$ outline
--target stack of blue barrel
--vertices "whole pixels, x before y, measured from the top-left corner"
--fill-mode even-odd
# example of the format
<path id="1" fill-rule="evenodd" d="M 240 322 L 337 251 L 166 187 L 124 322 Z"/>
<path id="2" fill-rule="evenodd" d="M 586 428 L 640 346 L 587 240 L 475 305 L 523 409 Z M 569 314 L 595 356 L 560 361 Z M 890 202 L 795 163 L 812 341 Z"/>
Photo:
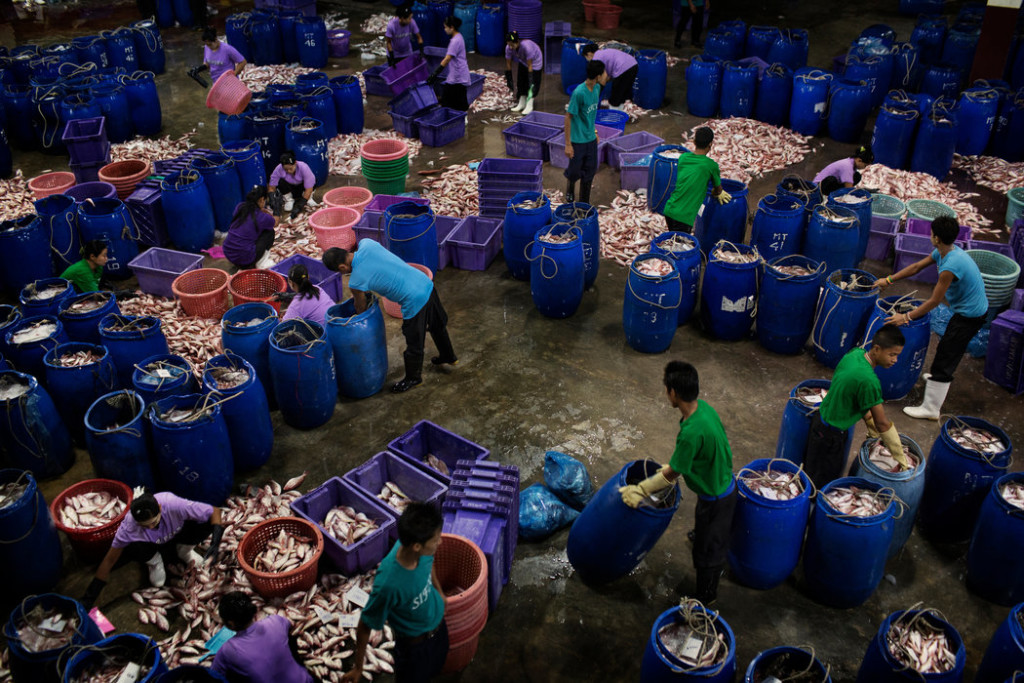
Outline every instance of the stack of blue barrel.
<path id="1" fill-rule="evenodd" d="M 110 162 L 110 144 L 107 139 L 104 116 L 94 118 L 82 118 L 68 121 L 62 137 L 70 157 L 70 166 L 78 183 L 97 181 L 100 168 Z"/>
<path id="2" fill-rule="evenodd" d="M 305 67 L 319 69 L 326 66 L 329 53 L 327 29 L 323 18 L 315 15 L 315 2 L 308 2 L 301 6 L 283 6 L 280 10 L 260 9 L 231 15 L 227 18 L 225 30 L 228 43 L 242 54 L 247 61 L 259 66 L 286 63 L 297 63 Z M 285 0 L 286 5 L 293 4 L 291 0 Z"/>

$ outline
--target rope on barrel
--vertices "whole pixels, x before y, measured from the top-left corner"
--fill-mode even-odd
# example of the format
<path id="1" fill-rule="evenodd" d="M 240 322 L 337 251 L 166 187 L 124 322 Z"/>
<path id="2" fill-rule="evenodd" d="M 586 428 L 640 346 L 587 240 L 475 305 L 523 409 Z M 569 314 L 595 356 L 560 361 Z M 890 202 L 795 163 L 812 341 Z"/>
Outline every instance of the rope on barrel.
<path id="1" fill-rule="evenodd" d="M 386 227 L 387 230 L 386 235 L 389 241 L 405 242 L 418 239 L 429 232 L 429 230 L 435 226 L 436 222 L 436 216 L 431 210 L 428 215 L 430 216 L 430 220 L 425 229 L 419 234 L 412 237 L 401 239 L 391 237 L 391 223 L 396 219 L 414 219 L 426 214 L 405 214 L 391 215 L 388 219 Z"/>
<path id="2" fill-rule="evenodd" d="M 895 659 L 903 664 L 903 668 L 895 670 L 899 673 L 912 672 L 925 681 L 926 677 L 909 663 L 912 659 L 911 652 L 900 642 L 896 639 L 890 639 L 890 635 L 897 627 L 901 627 L 907 633 L 916 626 L 918 622 L 930 616 L 943 621 L 947 621 L 942 612 L 935 608 L 923 608 L 923 601 L 918 601 L 905 610 L 891 623 L 889 632 L 886 633 L 885 641 Z M 898 656 L 900 652 L 905 656 Z"/>
<path id="3" fill-rule="evenodd" d="M 719 617 L 719 612 L 708 610 L 699 600 L 683 597 L 680 602 L 679 608 L 679 617 L 694 634 L 700 637 L 701 643 L 697 656 L 693 658 L 698 663 L 689 667 L 678 667 L 666 661 L 665 662 L 675 673 L 691 673 L 699 670 L 710 677 L 717 675 L 728 661 L 728 656 L 721 657 L 722 661 L 712 668 L 702 666 L 699 662 L 708 657 L 717 658 L 719 648 L 724 647 L 728 648 L 728 644 L 723 644 L 718 637 L 718 631 L 715 624 Z"/>
<path id="4" fill-rule="evenodd" d="M 143 408 L 142 399 L 128 390 L 123 390 L 114 396 L 107 398 L 105 402 L 107 406 L 119 411 L 127 408 L 132 411 L 131 419 L 126 424 L 126 425 L 138 418 Z M 142 434 L 140 430 L 126 426 L 117 426 L 116 421 L 114 427 L 98 430 L 98 433 L 106 435 L 118 433 L 125 433 L 136 438 L 141 438 Z M 130 404 L 126 406 L 120 405 L 127 402 Z"/>
<path id="5" fill-rule="evenodd" d="M 1009 469 L 1013 461 L 1012 454 L 1007 458 L 1007 463 L 1002 465 L 996 463 L 996 456 L 1000 455 L 1006 451 L 1006 450 L 990 455 L 985 452 L 984 448 L 995 441 L 989 441 L 981 440 L 968 433 L 968 430 L 974 434 L 977 434 L 977 430 L 958 416 L 951 414 L 941 414 L 939 418 L 939 422 L 943 422 L 943 432 L 947 433 L 950 431 L 948 423 L 953 422 L 955 427 L 960 430 L 960 436 L 972 444 L 979 457 L 992 467 L 998 469 Z"/>
<path id="6" fill-rule="evenodd" d="M 682 304 L 683 290 L 681 275 L 677 269 L 673 269 L 674 276 L 661 276 L 659 282 L 665 282 L 672 279 L 676 280 L 679 286 L 679 297 L 676 305 L 672 306 L 666 306 L 656 302 L 645 299 L 637 294 L 633 288 L 631 278 L 627 277 L 627 285 L 632 295 L 637 299 L 645 304 L 666 310 L 677 309 Z M 651 276 L 640 273 L 631 264 L 631 272 L 636 272 L 639 277 L 647 279 L 652 279 L 657 276 Z"/>
<path id="7" fill-rule="evenodd" d="M 37 503 L 33 508 L 33 520 L 27 531 L 19 538 L 10 540 L 0 539 L 0 545 L 12 545 L 21 542 L 30 536 L 34 531 L 38 521 L 40 505 Z M 23 470 L 17 479 L 13 483 L 18 486 L 29 474 L 29 471 Z M 39 495 L 38 488 L 35 495 Z"/>

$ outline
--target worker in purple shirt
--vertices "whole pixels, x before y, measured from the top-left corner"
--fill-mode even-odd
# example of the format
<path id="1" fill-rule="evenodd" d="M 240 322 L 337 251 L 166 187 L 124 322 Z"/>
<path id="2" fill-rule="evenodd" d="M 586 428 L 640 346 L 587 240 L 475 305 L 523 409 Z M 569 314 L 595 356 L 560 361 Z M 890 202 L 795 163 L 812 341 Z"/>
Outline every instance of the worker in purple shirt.
<path id="1" fill-rule="evenodd" d="M 443 86 L 441 101 L 441 106 L 464 112 L 469 110 L 467 90 L 470 81 L 465 41 L 459 30 L 462 22 L 458 17 L 450 16 L 445 19 L 444 29 L 450 40 L 446 54 L 442 61 L 427 80 L 431 84 L 438 82 L 441 71 L 449 66 L 447 77 Z"/>
<path id="2" fill-rule="evenodd" d="M 622 104 L 627 100 L 632 100 L 633 88 L 638 71 L 638 61 L 627 53 L 616 49 L 598 49 L 595 44 L 591 43 L 582 48 L 582 54 L 587 61 L 596 59 L 604 63 L 608 78 L 611 83 L 611 89 L 608 101 L 610 108 L 622 111 Z"/>
<path id="3" fill-rule="evenodd" d="M 282 296 L 291 300 L 281 321 L 298 318 L 308 320 L 323 325 L 326 321 L 328 309 L 335 303 L 327 293 L 319 286 L 311 283 L 306 265 L 296 264 L 290 268 L 287 280 L 289 289 L 295 294 Z"/>
<path id="4" fill-rule="evenodd" d="M 315 679 L 300 663 L 297 639 L 290 634 L 291 624 L 286 617 L 276 614 L 267 616 L 259 620 L 255 620 L 257 609 L 250 597 L 241 591 L 232 591 L 223 596 L 218 606 L 218 612 L 223 623 L 236 633 L 216 652 L 211 669 L 225 677 L 231 683 L 312 683 Z"/>
<path id="5" fill-rule="evenodd" d="M 266 186 L 257 186 L 248 193 L 244 201 L 236 206 L 227 236 L 222 244 L 225 256 L 233 265 L 242 270 L 269 266 L 264 260 L 275 240 L 275 228 L 276 220 L 267 208 L 268 192 Z"/>
<path id="6" fill-rule="evenodd" d="M 203 65 L 190 72 L 193 76 L 204 70 L 209 69 L 211 78 L 214 83 L 226 72 L 233 71 L 236 76 L 240 74 L 246 65 L 246 61 L 242 54 L 235 48 L 218 40 L 216 30 L 210 26 L 204 29 L 201 37 L 204 47 Z"/>
<path id="7" fill-rule="evenodd" d="M 125 553 L 126 559 L 146 562 L 151 585 L 162 588 L 167 580 L 163 554 L 173 548 L 179 558 L 186 563 L 199 563 L 217 554 L 224 531 L 220 509 L 205 503 L 188 500 L 169 492 L 161 492 L 154 494 L 142 493 L 134 497 L 129 514 L 125 516 L 115 533 L 111 546 L 101 563 L 81 602 L 88 607 L 92 607 L 109 578 L 110 572 Z M 194 551 L 194 546 L 211 536 L 210 548 L 203 557 Z"/>
<path id="8" fill-rule="evenodd" d="M 387 52 L 387 58 L 389 66 L 393 66 L 399 61 L 413 54 L 412 36 L 416 37 L 418 45 L 418 50 L 422 53 L 424 46 L 424 42 L 419 29 L 413 17 L 410 5 L 402 5 L 395 9 L 395 16 L 390 19 L 386 28 L 385 37 Z"/>
<path id="9" fill-rule="evenodd" d="M 506 65 L 505 77 L 509 90 L 513 91 L 519 102 L 510 111 L 530 114 L 533 110 L 533 101 L 540 88 L 543 72 L 543 58 L 541 50 L 535 42 L 528 39 L 520 39 L 518 31 L 510 31 L 506 37 L 505 57 Z M 514 60 L 519 63 L 516 83 L 513 84 L 512 64 Z"/>
<path id="10" fill-rule="evenodd" d="M 280 158 L 280 164 L 274 169 L 268 182 L 270 196 L 269 201 L 275 215 L 281 216 L 281 212 L 290 212 L 290 216 L 293 220 L 303 211 L 306 206 L 314 207 L 319 204 L 311 198 L 315 185 L 315 174 L 305 162 L 297 161 L 293 151 L 285 151 Z"/>
<path id="11" fill-rule="evenodd" d="M 814 177 L 814 182 L 818 184 L 823 201 L 835 190 L 852 187 L 858 184 L 861 178 L 861 173 L 867 166 L 873 163 L 873 154 L 870 148 L 861 145 L 856 152 L 854 156 L 841 159 L 828 165 Z"/>

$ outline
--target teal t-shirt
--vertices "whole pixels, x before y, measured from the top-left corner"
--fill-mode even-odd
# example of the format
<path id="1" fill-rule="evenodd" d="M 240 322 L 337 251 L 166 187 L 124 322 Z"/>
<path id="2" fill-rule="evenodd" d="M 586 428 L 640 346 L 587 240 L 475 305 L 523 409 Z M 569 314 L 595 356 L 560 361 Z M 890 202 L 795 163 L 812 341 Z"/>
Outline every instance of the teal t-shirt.
<path id="1" fill-rule="evenodd" d="M 400 304 L 403 319 L 412 319 L 428 301 L 433 290 L 433 283 L 427 275 L 410 265 L 375 241 L 368 239 L 359 240 L 357 251 L 353 254 L 352 271 L 349 277 L 349 287 L 353 290 L 376 293 Z"/>
<path id="2" fill-rule="evenodd" d="M 586 143 L 596 140 L 596 115 L 600 103 L 601 87 L 595 83 L 592 89 L 588 87 L 585 80 L 573 92 L 566 108 L 571 117 L 570 142 L 579 144 Z"/>
<path id="3" fill-rule="evenodd" d="M 380 563 L 369 599 L 361 614 L 362 621 L 373 630 L 381 630 L 387 621 L 399 636 L 416 637 L 432 631 L 439 626 L 444 616 L 444 599 L 430 580 L 434 556 L 421 556 L 417 567 L 411 571 L 398 563 L 396 556 L 402 543 L 398 542 Z"/>
<path id="4" fill-rule="evenodd" d="M 953 312 L 968 317 L 978 317 L 986 314 L 988 307 L 988 301 L 983 280 L 977 264 L 959 246 L 955 246 L 945 257 L 941 257 L 937 249 L 930 254 L 937 264 L 939 272 L 947 271 L 953 273 L 954 279 L 946 291 L 946 297 Z"/>

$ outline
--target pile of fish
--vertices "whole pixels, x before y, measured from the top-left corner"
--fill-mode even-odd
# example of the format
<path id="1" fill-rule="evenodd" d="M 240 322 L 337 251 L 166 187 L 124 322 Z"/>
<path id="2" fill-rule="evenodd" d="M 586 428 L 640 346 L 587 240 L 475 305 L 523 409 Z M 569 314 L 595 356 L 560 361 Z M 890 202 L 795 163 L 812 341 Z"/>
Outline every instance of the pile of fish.
<path id="1" fill-rule="evenodd" d="M 715 626 L 716 615 L 694 608 L 701 603 L 696 601 L 684 598 L 680 607 L 680 619 L 660 628 L 658 632 L 658 638 L 664 648 L 678 659 L 690 667 L 702 669 L 715 666 L 724 661 L 729 649 L 724 637 Z"/>
<path id="2" fill-rule="evenodd" d="M 75 635 L 80 624 L 78 616 L 73 610 L 66 614 L 54 608 L 44 609 L 40 603 L 15 621 L 16 632 L 22 648 L 27 651 L 37 653 L 64 647 L 70 643 Z"/>
<path id="3" fill-rule="evenodd" d="M 292 571 L 301 567 L 315 556 L 315 544 L 306 537 L 292 533 L 282 529 L 276 537 L 268 542 L 265 548 L 254 559 L 252 563 L 253 568 L 259 571 L 275 573 L 284 573 Z"/>
<path id="4" fill-rule="evenodd" d="M 484 69 L 471 70 L 471 73 L 481 74 L 485 76 L 482 94 L 470 104 L 469 112 L 498 111 L 508 111 L 516 102 L 513 94 L 508 88 L 503 75 Z"/>
<path id="5" fill-rule="evenodd" d="M 14 481 L 0 485 L 0 509 L 10 506 L 22 498 L 27 489 L 27 484 L 20 481 Z"/>
<path id="6" fill-rule="evenodd" d="M 999 491 L 1000 495 L 1006 502 L 1015 507 L 1024 510 L 1024 483 L 1017 481 L 1011 481 L 1001 486 Z"/>
<path id="7" fill-rule="evenodd" d="M 360 153 L 362 145 L 369 141 L 379 139 L 397 139 L 408 143 L 408 154 L 410 162 L 419 154 L 423 144 L 418 140 L 406 138 L 396 131 L 390 130 L 365 129 L 362 133 L 343 134 L 337 136 L 329 141 L 328 146 L 330 174 L 335 175 L 357 176 L 361 174 L 361 160 Z"/>
<path id="8" fill-rule="evenodd" d="M 188 317 L 177 302 L 153 295 L 137 292 L 137 297 L 119 303 L 122 314 L 160 317 L 162 324 L 161 329 L 167 340 L 170 352 L 185 357 L 200 374 L 206 362 L 210 358 L 221 353 L 221 333 L 219 321 Z"/>
<path id="9" fill-rule="evenodd" d="M 543 197 L 539 197 L 541 198 L 524 200 L 512 205 L 512 208 L 524 210 L 533 210 L 543 206 L 547 200 Z"/>
<path id="10" fill-rule="evenodd" d="M 232 389 L 242 385 L 249 380 L 249 372 L 243 368 L 219 367 L 211 369 L 210 373 L 215 381 L 218 389 L 223 390 Z"/>
<path id="11" fill-rule="evenodd" d="M 94 662 L 82 669 L 76 677 L 66 679 L 70 683 L 117 683 L 122 680 L 137 680 L 144 679 L 150 670 L 149 665 L 139 664 L 122 655 L 108 655 L 101 658 L 97 657 Z M 136 676 L 126 675 L 126 668 L 136 665 L 139 667 Z"/>
<path id="12" fill-rule="evenodd" d="M 965 424 L 954 424 L 949 427 L 949 433 L 952 439 L 963 448 L 986 454 L 998 454 L 1006 450 L 1005 444 L 990 431 L 980 428 L 971 427 Z"/>
<path id="13" fill-rule="evenodd" d="M 63 507 L 59 510 L 61 523 L 68 528 L 79 529 L 89 529 L 104 526 L 118 518 L 127 507 L 127 503 L 115 495 L 102 491 L 76 495 L 65 499 Z"/>
<path id="14" fill-rule="evenodd" d="M 843 278 L 838 270 L 830 279 L 832 283 L 838 286 L 841 290 L 852 291 L 866 291 L 872 289 L 875 280 L 863 277 L 856 273 L 850 274 L 848 278 Z"/>
<path id="15" fill-rule="evenodd" d="M 66 312 L 81 315 L 98 309 L 105 305 L 108 300 L 108 296 L 96 293 L 98 295 L 84 297 L 76 301 L 67 307 Z"/>
<path id="16" fill-rule="evenodd" d="M 891 454 L 890 450 L 878 439 L 871 447 L 868 454 L 870 462 L 885 471 L 893 473 L 902 472 L 916 468 L 919 463 L 918 457 L 910 449 L 905 443 L 903 447 L 904 456 L 909 466 L 905 466 L 899 463 Z"/>
<path id="17" fill-rule="evenodd" d="M 41 289 L 37 287 L 35 283 L 31 283 L 24 288 L 23 292 L 26 299 L 36 301 L 49 300 L 66 291 L 67 287 L 64 285 L 53 285 Z"/>
<path id="18" fill-rule="evenodd" d="M 422 460 L 422 462 L 431 468 L 446 476 L 450 476 L 450 469 L 446 463 L 432 454 L 428 453 Z"/>
<path id="19" fill-rule="evenodd" d="M 12 178 L 0 180 L 0 214 L 11 217 L 35 213 L 34 200 L 34 194 L 29 190 L 28 181 L 24 177 L 19 167 Z"/>
<path id="20" fill-rule="evenodd" d="M 760 260 L 760 256 L 755 252 L 749 253 L 745 253 L 727 246 L 718 247 L 711 253 L 711 259 L 723 261 L 728 263 L 739 264 L 753 263 Z"/>
<path id="21" fill-rule="evenodd" d="M 905 666 L 921 674 L 936 674 L 951 671 L 956 663 L 956 654 L 951 648 L 943 629 L 930 621 L 921 617 L 925 612 L 919 612 L 904 621 L 902 617 L 894 622 L 886 636 L 886 640 L 891 656 Z"/>
<path id="22" fill-rule="evenodd" d="M 834 223 L 846 224 L 855 222 L 859 220 L 857 216 L 842 215 L 832 208 L 825 205 L 820 205 L 815 211 L 822 217 Z M 845 197 L 850 195 L 841 195 Z"/>
<path id="23" fill-rule="evenodd" d="M 373 520 L 349 506 L 337 506 L 328 512 L 321 526 L 329 535 L 345 545 L 351 545 L 380 526 Z"/>
<path id="24" fill-rule="evenodd" d="M 779 652 L 773 656 L 761 656 L 757 666 L 749 680 L 753 683 L 818 683 L 832 679 L 828 676 L 831 667 L 826 664 L 825 669 L 826 674 L 824 678 L 815 663 L 815 656 L 812 647 L 810 652 L 795 648 Z"/>
<path id="25" fill-rule="evenodd" d="M 269 84 L 293 84 L 298 76 L 316 71 L 315 69 L 303 67 L 296 65 L 277 64 L 260 66 L 247 65 L 240 76 L 241 80 L 253 91 L 265 90 Z"/>
<path id="26" fill-rule="evenodd" d="M 464 164 L 454 164 L 446 168 L 439 175 L 427 177 L 422 180 L 423 196 L 429 199 L 436 215 L 463 217 L 479 214 L 478 181 L 477 172 Z"/>
<path id="27" fill-rule="evenodd" d="M 383 58 L 387 56 L 387 49 L 384 35 L 378 35 L 364 42 L 354 43 L 350 43 L 351 50 L 359 50 L 361 62 L 371 62 L 378 58 Z"/>
<path id="28" fill-rule="evenodd" d="M 349 18 L 338 12 L 333 12 L 322 15 L 327 30 L 342 29 L 347 29 L 348 27 Z"/>
<path id="29" fill-rule="evenodd" d="M 26 394 L 29 390 L 29 383 L 11 376 L 3 378 L 0 382 L 0 399 L 5 401 L 18 398 Z"/>
<path id="30" fill-rule="evenodd" d="M 62 367 L 83 367 L 97 362 L 103 357 L 98 353 L 87 350 L 83 350 L 75 352 L 65 353 L 55 358 L 54 364 Z"/>
<path id="31" fill-rule="evenodd" d="M 400 513 L 403 512 L 411 501 L 410 497 L 403 492 L 394 482 L 388 480 L 376 497 L 381 500 L 390 507 Z"/>
<path id="32" fill-rule="evenodd" d="M 753 178 L 801 162 L 811 149 L 808 143 L 809 138 L 791 130 L 751 119 L 741 118 L 729 118 L 706 121 L 695 127 L 684 137 L 683 144 L 693 150 L 695 130 L 705 125 L 713 129 L 715 135 L 709 156 L 719 164 L 721 176 L 747 183 Z"/>
<path id="33" fill-rule="evenodd" d="M 666 229 L 663 217 L 648 210 L 645 195 L 625 190 L 619 190 L 608 208 L 601 211 L 601 256 L 628 268 L 637 254 L 648 252 L 651 240 Z"/>
<path id="34" fill-rule="evenodd" d="M 745 484 L 754 493 L 768 500 L 786 501 L 798 497 L 804 490 L 803 482 L 797 472 L 773 472 L 770 467 L 762 472 L 744 469 L 740 475 Z"/>
<path id="35" fill-rule="evenodd" d="M 1004 193 L 1011 189 L 1024 186 L 1024 162 L 1009 162 L 997 157 L 985 156 L 968 156 L 954 155 L 953 168 L 960 169 L 964 171 L 979 185 Z"/>
<path id="36" fill-rule="evenodd" d="M 836 510 L 842 514 L 861 517 L 868 517 L 882 514 L 889 506 L 892 496 L 879 491 L 872 491 L 853 486 L 848 487 L 836 487 L 827 492 L 822 494 L 830 505 Z"/>
<path id="37" fill-rule="evenodd" d="M 544 234 L 539 237 L 539 241 L 551 244 L 567 244 L 579 239 L 576 233 L 570 230 L 569 230 L 559 234 L 554 234 L 550 232 Z"/>
<path id="38" fill-rule="evenodd" d="M 44 340 L 49 338 L 56 332 L 57 324 L 46 320 L 40 320 L 33 323 L 26 325 L 10 336 L 10 343 L 14 345 L 27 344 Z"/>
<path id="39" fill-rule="evenodd" d="M 360 25 L 360 31 L 369 34 L 383 34 L 385 31 L 389 22 L 393 15 L 388 13 L 383 12 L 381 13 L 373 14 Z"/>
<path id="40" fill-rule="evenodd" d="M 805 386 L 797 389 L 795 398 L 805 405 L 813 407 L 819 406 L 827 394 L 828 389 L 816 387 L 809 387 Z"/>
<path id="41" fill-rule="evenodd" d="M 111 161 L 122 161 L 134 159 L 143 160 L 151 162 L 179 157 L 192 147 L 190 140 L 197 132 L 193 130 L 173 139 L 169 135 L 157 138 L 136 137 L 123 143 L 116 143 L 111 145 L 110 150 Z"/>
<path id="42" fill-rule="evenodd" d="M 811 274 L 811 271 L 801 266 L 793 265 L 786 266 L 780 265 L 770 265 L 769 268 L 778 273 L 793 277 L 805 276 Z"/>
<path id="43" fill-rule="evenodd" d="M 970 226 L 977 233 L 997 234 L 1002 231 L 998 228 L 988 228 L 993 222 L 986 218 L 971 204 L 967 200 L 979 194 L 959 192 L 951 183 L 940 182 L 933 176 L 927 173 L 919 173 L 895 169 L 879 164 L 872 164 L 862 171 L 861 187 L 870 187 L 874 191 L 894 196 L 904 201 L 911 199 L 928 199 L 941 202 L 953 208 L 961 224 Z"/>
<path id="44" fill-rule="evenodd" d="M 676 253 L 686 252 L 695 249 L 695 243 L 692 238 L 679 234 L 675 234 L 670 237 L 658 243 L 658 247 L 665 251 Z"/>
<path id="45" fill-rule="evenodd" d="M 314 234 L 308 223 L 308 214 L 301 214 L 295 219 L 291 219 L 286 216 L 278 219 L 278 223 L 275 227 L 275 241 L 269 252 L 272 258 L 279 262 L 292 255 L 299 254 L 319 259 L 322 252 L 319 248 Z"/>
<path id="46" fill-rule="evenodd" d="M 637 262 L 634 267 L 636 271 L 642 275 L 654 277 L 662 277 L 671 274 L 675 269 L 672 263 L 666 259 L 662 258 L 650 258 Z"/>

